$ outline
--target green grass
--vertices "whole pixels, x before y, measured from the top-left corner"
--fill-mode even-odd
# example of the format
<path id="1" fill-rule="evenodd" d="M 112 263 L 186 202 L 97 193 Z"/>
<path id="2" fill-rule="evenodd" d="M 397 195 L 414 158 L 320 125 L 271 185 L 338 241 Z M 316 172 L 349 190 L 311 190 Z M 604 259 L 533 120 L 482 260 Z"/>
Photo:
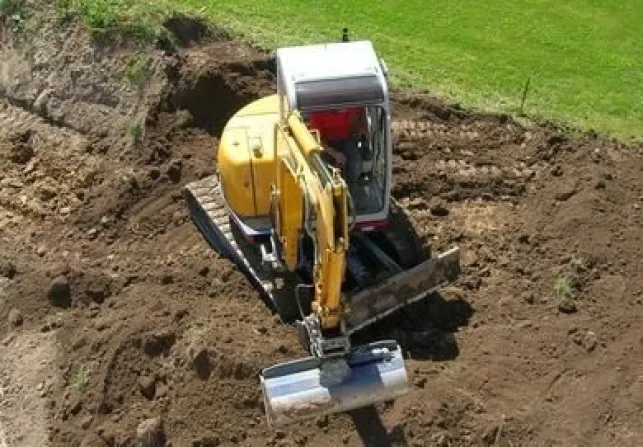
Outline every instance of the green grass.
<path id="1" fill-rule="evenodd" d="M 0 16 L 5 15 L 8 19 L 11 28 L 14 33 L 18 33 L 24 31 L 24 25 L 25 21 L 23 9 L 23 0 L 0 0 Z"/>
<path id="2" fill-rule="evenodd" d="M 554 290 L 558 300 L 560 306 L 564 309 L 568 309 L 570 310 L 575 308 L 575 294 L 572 287 L 571 280 L 566 276 L 559 276 L 556 280 L 554 286 Z"/>
<path id="3" fill-rule="evenodd" d="M 150 63 L 151 58 L 140 55 L 136 55 L 129 60 L 125 73 L 125 77 L 131 85 L 138 86 L 142 85 L 149 77 L 151 73 Z"/>
<path id="4" fill-rule="evenodd" d="M 89 383 L 92 370 L 91 365 L 84 360 L 74 364 L 70 381 L 71 386 L 78 391 L 84 391 Z"/>
<path id="5" fill-rule="evenodd" d="M 158 36 L 161 32 L 161 24 L 164 18 L 173 11 L 177 10 L 178 1 L 159 0 L 155 2 L 151 1 L 121 0 L 54 0 L 54 3 L 59 10 L 69 13 L 79 13 L 84 19 L 91 33 L 100 34 L 115 31 L 124 32 L 129 35 L 142 39 L 149 39 Z"/>
<path id="6" fill-rule="evenodd" d="M 610 1 L 606 0 L 537 0 L 530 2 L 506 1 L 475 2 L 470 0 L 447 2 L 428 0 L 385 1 L 381 0 L 325 1 L 284 0 L 279 2 L 263 0 L 163 0 L 159 2 L 127 0 L 58 0 L 67 2 L 86 16 L 94 27 L 121 23 L 132 28 L 147 26 L 172 9 L 193 12 L 253 43 L 271 49 L 276 46 L 338 40 L 343 26 L 347 26 L 355 38 L 371 38 L 379 52 L 387 61 L 395 85 L 427 88 L 433 93 L 475 108 L 517 114 L 525 81 L 530 77 L 530 87 L 525 107 L 527 114 L 564 122 L 583 129 L 593 129 L 626 139 L 643 137 L 643 51 L 642 38 L 643 8 L 639 0 Z"/>

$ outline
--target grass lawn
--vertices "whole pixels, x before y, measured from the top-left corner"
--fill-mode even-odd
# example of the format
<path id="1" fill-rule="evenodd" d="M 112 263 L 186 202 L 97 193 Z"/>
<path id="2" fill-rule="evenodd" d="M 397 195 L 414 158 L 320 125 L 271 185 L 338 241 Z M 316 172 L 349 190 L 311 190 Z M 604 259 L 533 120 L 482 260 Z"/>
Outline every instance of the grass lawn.
<path id="1" fill-rule="evenodd" d="M 433 93 L 472 107 L 515 114 L 518 110 L 525 81 L 531 79 L 525 110 L 529 114 L 549 118 L 585 129 L 593 129 L 627 139 L 643 137 L 643 5 L 640 0 L 591 0 L 475 1 L 442 2 L 434 0 L 309 1 L 303 0 L 162 0 L 158 2 L 129 0 L 57 0 L 83 12 L 97 26 L 110 27 L 128 20 L 134 23 L 146 23 L 172 9 L 197 13 L 242 38 L 270 49 L 283 45 L 339 40 L 343 26 L 348 26 L 354 38 L 370 38 L 387 62 L 395 84 L 426 88 Z"/>

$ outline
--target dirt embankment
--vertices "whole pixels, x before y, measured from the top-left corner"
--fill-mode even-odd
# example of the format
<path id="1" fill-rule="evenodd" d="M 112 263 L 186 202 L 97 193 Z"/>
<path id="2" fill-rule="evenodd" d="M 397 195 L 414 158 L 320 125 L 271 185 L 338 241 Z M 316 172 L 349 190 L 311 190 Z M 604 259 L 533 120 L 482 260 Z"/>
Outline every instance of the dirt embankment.
<path id="1" fill-rule="evenodd" d="M 214 172 L 213 155 L 221 127 L 238 107 L 275 89 L 273 60 L 192 21 L 174 20 L 169 24 L 186 47 L 177 52 L 93 42 L 79 25 L 48 19 L 36 33 L 17 37 L 4 28 L 0 59 L 0 271 L 0 445 L 75 445 L 135 445 L 138 430 L 158 431 L 173 446 L 254 445 L 637 445 L 643 423 L 643 276 L 641 271 L 643 194 L 643 151 L 590 135 L 573 137 L 550 127 L 525 128 L 505 117 L 477 115 L 409 92 L 394 92 L 394 195 L 426 245 L 437 251 L 458 244 L 463 252 L 464 275 L 454 287 L 373 329 L 374 336 L 395 335 L 406 348 L 414 392 L 390 405 L 322 419 L 272 432 L 265 425 L 257 377 L 260 368 L 301 354 L 294 331 L 278 323 L 242 275 L 208 248 L 189 220 L 179 194 L 181 185 Z"/>

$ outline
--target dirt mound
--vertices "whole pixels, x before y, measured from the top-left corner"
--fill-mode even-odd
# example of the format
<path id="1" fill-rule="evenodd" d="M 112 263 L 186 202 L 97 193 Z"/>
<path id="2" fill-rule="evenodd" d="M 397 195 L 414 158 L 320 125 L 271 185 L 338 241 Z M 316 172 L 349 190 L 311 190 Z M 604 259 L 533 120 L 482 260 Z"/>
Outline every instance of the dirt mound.
<path id="1" fill-rule="evenodd" d="M 589 135 L 576 138 L 550 127 L 526 128 L 505 117 L 474 114 L 418 94 L 394 92 L 394 196 L 427 247 L 437 251 L 457 244 L 462 248 L 464 273 L 458 284 L 370 329 L 364 336 L 396 336 L 407 352 L 413 392 L 393 404 L 317 420 L 273 432 L 265 424 L 257 377 L 261 368 L 301 354 L 294 331 L 280 324 L 240 273 L 207 246 L 189 220 L 178 190 L 186 183 L 212 173 L 218 135 L 228 119 L 240 106 L 275 89 L 274 60 L 183 16 L 165 24 L 187 48 L 177 51 L 146 51 L 93 43 L 78 24 L 43 20 L 41 30 L 15 40 L 9 32 L 2 40 L 0 90 L 0 243 L 3 265 L 0 281 L 0 338 L 55 335 L 58 341 L 57 367 L 23 376 L 15 371 L 15 347 L 30 348 L 6 338 L 0 363 L 4 389 L 18 390 L 16 382 L 43 388 L 33 395 L 31 418 L 45 418 L 51 445 L 135 445 L 138 431 L 153 424 L 174 445 L 577 445 L 636 445 L 643 425 L 642 369 L 643 282 L 640 275 L 643 193 L 643 151 Z M 20 420 L 0 408 L 0 443 L 14 442 Z M 8 316 L 14 308 L 24 317 L 20 326 Z"/>

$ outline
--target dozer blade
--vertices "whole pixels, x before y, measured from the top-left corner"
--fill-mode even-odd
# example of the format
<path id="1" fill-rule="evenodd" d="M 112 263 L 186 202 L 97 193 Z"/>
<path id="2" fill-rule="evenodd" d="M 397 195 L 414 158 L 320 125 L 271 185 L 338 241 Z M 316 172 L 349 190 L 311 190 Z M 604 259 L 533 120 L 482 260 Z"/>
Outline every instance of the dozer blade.
<path id="1" fill-rule="evenodd" d="M 460 249 L 456 247 L 408 270 L 395 274 L 374 287 L 363 290 L 348 298 L 348 313 L 343 319 L 346 331 L 349 335 L 375 322 L 397 310 L 422 298 L 456 280 L 460 272 Z"/>
<path id="2" fill-rule="evenodd" d="M 310 357 L 280 364 L 264 369 L 261 376 L 261 383 L 268 422 L 270 426 L 279 426 L 314 417 L 355 409 L 385 401 L 393 400 L 409 391 L 407 374 L 401 350 L 396 341 L 381 341 L 358 347 L 346 356 L 338 359 L 321 359 Z"/>

